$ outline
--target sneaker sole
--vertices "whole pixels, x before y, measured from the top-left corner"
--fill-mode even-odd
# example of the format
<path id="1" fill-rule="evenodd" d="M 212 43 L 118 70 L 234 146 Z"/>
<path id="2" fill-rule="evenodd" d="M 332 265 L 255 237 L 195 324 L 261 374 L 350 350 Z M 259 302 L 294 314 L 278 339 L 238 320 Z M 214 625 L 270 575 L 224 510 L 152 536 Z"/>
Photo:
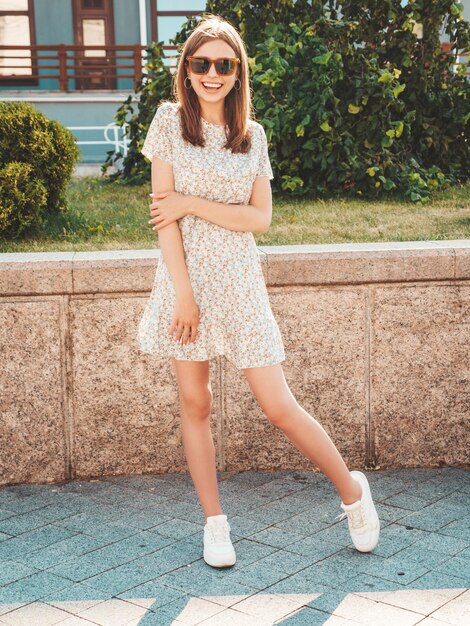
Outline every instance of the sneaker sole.
<path id="1" fill-rule="evenodd" d="M 366 476 L 362 473 L 357 473 L 358 472 L 353 470 L 351 473 L 353 477 L 360 476 L 359 480 L 361 485 L 366 491 L 366 493 L 372 502 L 375 521 L 375 525 L 374 529 L 376 532 L 376 536 L 372 539 L 370 543 L 365 546 L 361 546 L 359 547 L 354 544 L 357 550 L 363 552 L 369 552 L 375 548 L 378 543 L 380 531 L 380 522 L 372 497 L 370 489 L 369 483 Z"/>
<path id="2" fill-rule="evenodd" d="M 209 565 L 213 567 L 221 568 L 233 566 L 236 561 L 236 557 L 221 557 L 218 559 L 214 559 L 208 554 L 204 551 L 203 557 L 205 562 Z"/>

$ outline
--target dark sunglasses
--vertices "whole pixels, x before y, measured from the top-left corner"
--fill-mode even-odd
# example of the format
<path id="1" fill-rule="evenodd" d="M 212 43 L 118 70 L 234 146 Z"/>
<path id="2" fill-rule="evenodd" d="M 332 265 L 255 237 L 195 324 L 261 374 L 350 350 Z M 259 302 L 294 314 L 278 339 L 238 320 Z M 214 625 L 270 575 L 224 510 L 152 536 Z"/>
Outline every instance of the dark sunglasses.
<path id="1" fill-rule="evenodd" d="M 213 62 L 214 63 L 217 74 L 225 76 L 233 75 L 236 70 L 237 66 L 240 62 L 240 59 L 236 58 L 220 58 L 212 60 L 206 57 L 190 56 L 186 58 L 186 62 L 189 66 L 192 73 L 200 75 L 203 75 L 208 73 Z"/>

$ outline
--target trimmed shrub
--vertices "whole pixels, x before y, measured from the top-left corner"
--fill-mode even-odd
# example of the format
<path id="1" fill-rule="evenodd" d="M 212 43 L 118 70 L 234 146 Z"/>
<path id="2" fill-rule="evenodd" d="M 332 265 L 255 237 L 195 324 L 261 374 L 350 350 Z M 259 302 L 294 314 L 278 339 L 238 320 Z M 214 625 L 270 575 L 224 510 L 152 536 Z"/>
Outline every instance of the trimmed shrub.
<path id="1" fill-rule="evenodd" d="M 42 215 L 47 203 L 47 190 L 44 184 L 34 175 L 32 166 L 28 163 L 10 162 L 0 170 L 0 235 L 4 237 L 15 238 L 31 226 L 42 223 Z"/>
<path id="2" fill-rule="evenodd" d="M 29 165 L 29 168 L 11 167 L 1 174 L 9 187 L 2 196 L 6 204 L 0 208 L 0 214 L 8 216 L 8 232 L 16 230 L 17 234 L 33 224 L 32 215 L 37 219 L 46 212 L 64 212 L 66 208 L 66 188 L 73 172 L 74 165 L 80 156 L 80 152 L 70 131 L 57 121 L 50 120 L 42 113 L 28 103 L 20 102 L 0 102 L 0 171 L 13 164 Z M 9 204 L 17 192 L 25 195 L 16 218 L 10 213 L 15 209 Z M 37 207 L 32 206 L 43 193 L 44 189 L 46 195 L 44 201 Z M 34 196 L 29 200 L 28 196 L 30 190 Z M 40 185 L 33 185 L 32 181 L 40 182 Z M 0 223 L 0 235 L 4 233 Z M 23 203 L 31 204 L 29 208 Z"/>

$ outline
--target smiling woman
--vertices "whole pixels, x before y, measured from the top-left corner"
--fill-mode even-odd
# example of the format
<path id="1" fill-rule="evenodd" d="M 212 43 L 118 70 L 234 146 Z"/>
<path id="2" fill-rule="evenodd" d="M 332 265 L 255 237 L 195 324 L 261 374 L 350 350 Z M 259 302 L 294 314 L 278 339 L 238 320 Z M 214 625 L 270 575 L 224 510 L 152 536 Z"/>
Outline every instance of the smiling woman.
<path id="1" fill-rule="evenodd" d="M 228 22 L 217 16 L 208 15 L 193 31 L 185 43 L 176 72 L 176 102 L 165 102 L 158 107 L 142 148 L 142 153 L 152 161 L 152 184 L 156 199 L 152 207 L 162 249 L 151 294 L 139 325 L 138 337 L 141 350 L 162 358 L 169 357 L 178 381 L 183 439 L 188 464 L 206 519 L 204 530 L 204 560 L 215 568 L 234 565 L 236 557 L 230 538 L 230 526 L 219 502 L 214 447 L 210 430 L 212 395 L 208 368 L 210 358 L 223 355 L 237 368 L 243 371 L 256 398 L 271 422 L 283 430 L 300 450 L 320 467 L 335 484 L 342 498 L 341 503 L 356 549 L 369 552 L 377 544 L 380 526 L 365 475 L 357 471 L 350 472 L 325 430 L 297 403 L 286 382 L 281 364 L 286 358 L 281 334 L 271 308 L 258 252 L 252 231 L 266 232 L 271 220 L 272 204 L 270 181 L 273 177 L 264 128 L 252 118 L 247 53 L 239 34 Z"/>

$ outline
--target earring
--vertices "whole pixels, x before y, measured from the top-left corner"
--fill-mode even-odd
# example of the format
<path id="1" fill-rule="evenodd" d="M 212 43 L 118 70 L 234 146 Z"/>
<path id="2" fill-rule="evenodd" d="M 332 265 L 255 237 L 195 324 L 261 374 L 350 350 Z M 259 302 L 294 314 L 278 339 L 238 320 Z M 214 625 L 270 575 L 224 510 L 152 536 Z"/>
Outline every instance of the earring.
<path id="1" fill-rule="evenodd" d="M 241 87 L 241 82 L 239 78 L 237 78 L 234 84 L 234 88 L 237 90 L 239 90 Z M 235 87 L 235 83 L 238 81 L 239 82 L 239 86 L 237 87 Z"/>
<path id="2" fill-rule="evenodd" d="M 185 88 L 189 90 L 191 87 L 191 80 L 189 78 L 189 76 L 186 76 L 184 80 L 184 84 Z M 186 80 L 189 79 L 190 81 L 190 85 L 189 86 L 186 84 Z"/>

